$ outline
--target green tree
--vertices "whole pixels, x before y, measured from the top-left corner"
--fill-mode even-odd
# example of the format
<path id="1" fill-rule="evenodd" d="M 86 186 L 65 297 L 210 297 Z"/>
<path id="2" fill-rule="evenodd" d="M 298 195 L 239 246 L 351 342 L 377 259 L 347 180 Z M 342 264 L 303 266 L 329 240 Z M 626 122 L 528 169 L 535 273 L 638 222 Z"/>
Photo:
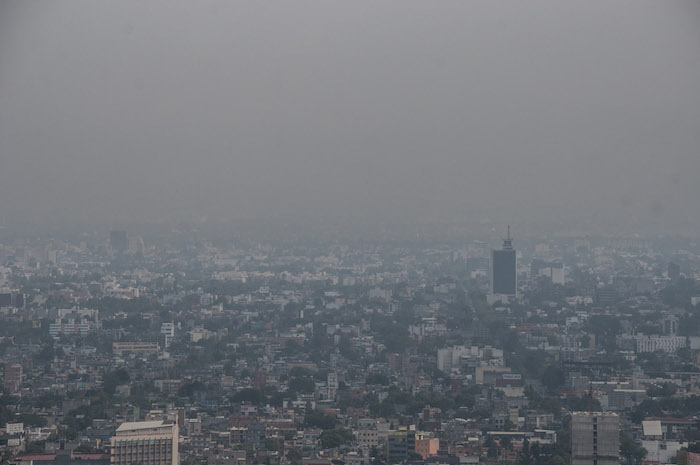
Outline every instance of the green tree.
<path id="1" fill-rule="evenodd" d="M 310 411 L 305 414 L 304 421 L 305 426 L 310 427 L 315 427 L 320 428 L 325 430 L 327 429 L 329 430 L 334 428 L 336 424 L 336 420 L 333 416 L 326 415 L 321 412 L 317 411 Z"/>
<path id="2" fill-rule="evenodd" d="M 541 380 L 544 386 L 548 388 L 550 392 L 553 392 L 565 384 L 566 379 L 565 375 L 563 371 L 560 367 L 553 365 L 549 365 L 544 371 L 542 375 Z"/>
<path id="3" fill-rule="evenodd" d="M 103 375 L 103 389 L 106 394 L 111 395 L 115 394 L 116 386 L 128 383 L 130 379 L 128 372 L 124 369 L 119 369 L 107 372 Z"/>
<path id="4" fill-rule="evenodd" d="M 303 376 L 301 377 L 295 377 L 291 378 L 288 382 L 288 387 L 289 391 L 302 393 L 307 394 L 313 393 L 315 389 L 315 383 L 313 378 L 308 376 Z"/>
<path id="5" fill-rule="evenodd" d="M 622 431 L 620 435 L 620 453 L 624 463 L 631 465 L 640 465 L 648 453 L 642 446 L 637 444 L 631 436 L 626 432 Z"/>
<path id="6" fill-rule="evenodd" d="M 45 441 L 35 441 L 33 442 L 28 443 L 27 442 L 25 451 L 27 454 L 31 454 L 44 453 L 45 451 Z"/>
<path id="7" fill-rule="evenodd" d="M 351 431 L 347 429 L 343 428 L 336 428 L 329 430 L 324 430 L 321 434 L 319 438 L 324 448 L 336 448 L 353 441 L 354 437 Z"/>

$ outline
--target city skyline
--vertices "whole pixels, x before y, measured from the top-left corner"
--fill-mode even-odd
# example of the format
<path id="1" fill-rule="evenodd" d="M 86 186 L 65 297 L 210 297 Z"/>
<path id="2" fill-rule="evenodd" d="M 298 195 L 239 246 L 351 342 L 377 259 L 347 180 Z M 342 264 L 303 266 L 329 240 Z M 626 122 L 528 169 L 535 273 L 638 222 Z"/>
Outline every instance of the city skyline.
<path id="1" fill-rule="evenodd" d="M 476 0 L 296 1 L 272 3 L 231 0 L 0 0 L 0 465 L 700 465 L 700 0 Z"/>

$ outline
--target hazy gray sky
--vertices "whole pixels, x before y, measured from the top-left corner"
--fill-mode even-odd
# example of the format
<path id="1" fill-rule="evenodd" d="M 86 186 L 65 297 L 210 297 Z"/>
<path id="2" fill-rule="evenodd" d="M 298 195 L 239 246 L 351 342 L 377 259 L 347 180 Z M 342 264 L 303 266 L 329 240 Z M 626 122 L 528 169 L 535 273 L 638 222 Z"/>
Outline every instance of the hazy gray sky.
<path id="1" fill-rule="evenodd" d="M 125 219 L 239 218 L 299 215 L 432 220 L 476 218 L 500 221 L 552 220 L 660 229 L 668 232 L 700 225 L 700 9 L 697 0 L 371 1 L 69 1 L 44 2 L 21 0 L 0 3 L 0 212 L 6 219 L 119 221 Z"/>

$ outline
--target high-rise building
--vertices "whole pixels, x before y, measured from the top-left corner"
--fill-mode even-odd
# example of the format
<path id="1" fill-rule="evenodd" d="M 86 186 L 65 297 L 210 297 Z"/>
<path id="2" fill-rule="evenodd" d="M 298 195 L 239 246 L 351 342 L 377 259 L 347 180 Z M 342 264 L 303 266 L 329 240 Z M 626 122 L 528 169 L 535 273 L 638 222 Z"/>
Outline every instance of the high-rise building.
<path id="1" fill-rule="evenodd" d="M 125 252 L 128 248 L 128 243 L 127 232 L 123 230 L 111 230 L 110 233 L 110 245 L 113 251 L 118 252 Z"/>
<path id="2" fill-rule="evenodd" d="M 111 448 L 110 465 L 125 465 L 138 464 L 161 465 L 179 465 L 179 458 L 178 443 L 179 437 L 178 426 L 174 422 L 154 421 L 145 421 L 141 422 L 123 422 L 116 431 L 116 435 L 111 438 Z"/>
<path id="3" fill-rule="evenodd" d="M 609 412 L 572 412 L 571 417 L 571 465 L 619 465 L 619 445 L 620 441 L 619 424 L 619 418 L 617 414 Z"/>
<path id="4" fill-rule="evenodd" d="M 510 236 L 510 228 L 508 225 L 508 232 L 505 240 L 504 238 L 502 250 L 492 250 L 491 257 L 491 294 L 498 295 L 515 296 L 517 291 L 516 264 L 516 252 L 512 245 L 512 240 Z"/>
<path id="5" fill-rule="evenodd" d="M 22 365 L 13 363 L 5 363 L 4 368 L 4 387 L 11 395 L 19 390 L 22 380 Z"/>
<path id="6" fill-rule="evenodd" d="M 336 372 L 329 372 L 327 376 L 327 388 L 328 392 L 327 397 L 329 399 L 336 399 L 337 391 L 339 387 L 338 377 Z"/>

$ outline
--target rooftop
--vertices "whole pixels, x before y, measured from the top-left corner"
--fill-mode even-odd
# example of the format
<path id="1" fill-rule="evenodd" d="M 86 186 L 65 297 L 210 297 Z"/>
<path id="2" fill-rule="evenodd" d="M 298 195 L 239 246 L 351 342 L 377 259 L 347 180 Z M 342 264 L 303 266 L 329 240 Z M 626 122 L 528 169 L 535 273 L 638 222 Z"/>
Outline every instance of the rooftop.
<path id="1" fill-rule="evenodd" d="M 660 420 L 645 420 L 642 422 L 643 428 L 643 434 L 646 436 L 660 436 L 663 434 Z"/>
<path id="2" fill-rule="evenodd" d="M 586 416 L 609 417 L 617 417 L 618 415 L 617 413 L 611 412 L 605 412 L 595 411 L 591 412 L 585 411 L 575 411 L 570 413 L 573 416 Z"/>
<path id="3" fill-rule="evenodd" d="M 164 421 L 145 421 L 143 422 L 127 422 L 123 423 L 118 427 L 117 432 L 131 431 L 156 428 L 164 426 Z"/>

